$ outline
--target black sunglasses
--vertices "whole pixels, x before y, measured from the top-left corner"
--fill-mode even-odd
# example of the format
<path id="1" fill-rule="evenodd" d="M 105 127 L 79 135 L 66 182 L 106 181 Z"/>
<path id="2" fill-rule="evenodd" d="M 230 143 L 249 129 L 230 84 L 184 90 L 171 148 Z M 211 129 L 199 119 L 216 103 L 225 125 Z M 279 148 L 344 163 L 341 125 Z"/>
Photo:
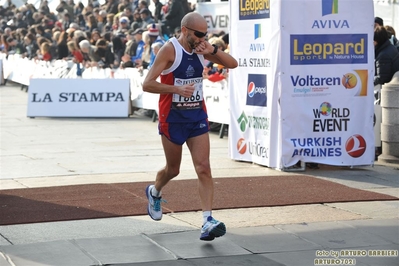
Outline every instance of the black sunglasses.
<path id="1" fill-rule="evenodd" d="M 193 31 L 195 36 L 199 38 L 202 38 L 206 36 L 207 34 L 207 32 L 204 33 L 190 28 L 186 26 L 183 27 L 187 27 L 186 28 Z"/>

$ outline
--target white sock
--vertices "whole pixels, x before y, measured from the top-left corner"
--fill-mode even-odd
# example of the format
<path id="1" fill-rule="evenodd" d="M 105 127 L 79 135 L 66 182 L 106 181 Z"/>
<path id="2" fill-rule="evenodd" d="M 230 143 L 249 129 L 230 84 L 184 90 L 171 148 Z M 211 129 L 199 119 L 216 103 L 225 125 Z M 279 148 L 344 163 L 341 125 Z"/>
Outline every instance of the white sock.
<path id="1" fill-rule="evenodd" d="M 204 224 L 209 220 L 207 220 L 210 215 L 211 217 L 212 213 L 211 211 L 203 211 L 203 222 L 204 220 L 203 224 Z"/>
<path id="2" fill-rule="evenodd" d="M 151 190 L 151 195 L 154 197 L 161 197 L 161 191 L 157 191 L 154 185 Z"/>

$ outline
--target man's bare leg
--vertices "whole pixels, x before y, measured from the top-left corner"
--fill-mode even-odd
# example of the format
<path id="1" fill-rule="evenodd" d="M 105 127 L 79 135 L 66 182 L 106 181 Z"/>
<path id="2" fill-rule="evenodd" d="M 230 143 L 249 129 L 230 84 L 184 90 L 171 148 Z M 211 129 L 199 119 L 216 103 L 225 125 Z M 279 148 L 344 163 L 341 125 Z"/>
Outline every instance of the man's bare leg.
<path id="1" fill-rule="evenodd" d="M 155 186 L 156 190 L 161 191 L 162 189 L 168 182 L 179 174 L 182 156 L 182 146 L 174 143 L 169 140 L 162 134 L 162 143 L 165 155 L 166 161 L 166 166 L 158 172 L 156 177 Z"/>
<path id="2" fill-rule="evenodd" d="M 199 136 L 194 137 L 187 140 L 187 144 L 189 148 L 192 158 L 196 173 L 198 177 L 199 183 L 199 193 L 201 202 L 201 206 L 203 211 L 212 211 L 213 196 L 214 190 L 209 158 L 210 154 L 209 134 L 207 133 Z"/>
<path id="3" fill-rule="evenodd" d="M 155 185 L 149 185 L 146 189 L 146 195 L 148 199 L 148 204 L 147 211 L 149 215 L 152 219 L 157 221 L 161 220 L 163 215 L 162 211 L 161 202 L 163 201 L 161 197 L 161 191 L 164 186 L 172 179 L 179 174 L 179 170 L 181 162 L 182 152 L 182 146 L 175 144 L 170 141 L 164 136 L 162 134 L 162 142 L 166 159 L 166 166 L 158 172 L 156 178 Z"/>
<path id="4" fill-rule="evenodd" d="M 226 232 L 226 228 L 224 223 L 217 220 L 212 217 L 212 208 L 214 189 L 210 165 L 210 153 L 209 134 L 208 133 L 188 139 L 187 144 L 190 150 L 192 158 L 199 181 L 199 191 L 203 213 L 204 222 L 201 231 L 200 240 L 211 241 L 218 237 L 223 236 Z"/>

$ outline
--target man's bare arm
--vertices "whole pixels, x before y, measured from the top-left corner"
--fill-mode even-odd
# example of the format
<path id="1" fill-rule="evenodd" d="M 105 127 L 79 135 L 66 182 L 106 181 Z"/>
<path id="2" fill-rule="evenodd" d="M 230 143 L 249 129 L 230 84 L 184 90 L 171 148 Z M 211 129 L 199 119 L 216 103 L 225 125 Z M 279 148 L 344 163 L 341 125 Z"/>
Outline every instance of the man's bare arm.
<path id="1" fill-rule="evenodd" d="M 178 86 L 163 84 L 157 81 L 157 79 L 160 75 L 162 71 L 169 68 L 173 64 L 175 55 L 174 47 L 171 43 L 167 43 L 160 49 L 156 57 L 153 65 L 147 74 L 145 79 L 143 83 L 143 91 L 151 93 L 157 93 L 161 94 L 174 93 L 178 94 L 184 97 L 191 97 L 194 90 L 193 84 Z"/>

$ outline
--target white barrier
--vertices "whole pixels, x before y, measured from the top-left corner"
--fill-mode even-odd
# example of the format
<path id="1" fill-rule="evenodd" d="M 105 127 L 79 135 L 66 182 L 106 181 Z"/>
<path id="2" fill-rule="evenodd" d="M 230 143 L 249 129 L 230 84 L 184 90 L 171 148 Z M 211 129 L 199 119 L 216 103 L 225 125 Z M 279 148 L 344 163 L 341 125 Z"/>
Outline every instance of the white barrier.
<path id="1" fill-rule="evenodd" d="M 95 67 L 84 69 L 80 79 L 77 75 L 77 65 L 71 61 L 57 60 L 50 62 L 30 60 L 16 55 L 11 55 L 6 58 L 4 54 L 0 54 L 0 61 L 4 66 L 3 71 L 5 79 L 24 85 L 29 87 L 30 100 L 28 104 L 28 116 L 102 116 L 106 117 L 111 116 L 127 116 L 123 102 L 120 110 L 114 114 L 108 106 L 102 106 L 104 112 L 93 112 L 86 110 L 80 110 L 79 114 L 70 109 L 66 104 L 57 107 L 54 103 L 50 104 L 45 102 L 32 104 L 33 97 L 33 93 L 37 93 L 34 99 L 40 100 L 47 92 L 51 100 L 58 99 L 59 95 L 52 93 L 59 93 L 59 88 L 65 89 L 69 86 L 78 91 L 74 91 L 74 93 L 90 88 L 99 88 L 104 84 L 115 91 L 119 91 L 121 85 L 113 80 L 129 80 L 128 88 L 130 88 L 130 101 L 129 108 L 132 107 L 158 111 L 159 94 L 155 94 L 143 92 L 142 88 L 142 84 L 149 70 L 139 71 L 135 68 L 117 69 L 103 69 Z M 218 123 L 229 124 L 229 113 L 228 84 L 226 80 L 215 83 L 205 79 L 203 85 L 206 104 L 208 109 L 209 121 Z M 62 107 L 60 111 L 56 109 Z M 44 79 L 50 79 L 48 82 Z M 71 82 L 68 80 L 76 80 Z"/>
<path id="2" fill-rule="evenodd" d="M 129 117 L 131 108 L 130 101 L 129 80 L 125 79 L 54 79 L 30 79 L 27 116 L 30 117 L 44 116 L 49 117 Z"/>

